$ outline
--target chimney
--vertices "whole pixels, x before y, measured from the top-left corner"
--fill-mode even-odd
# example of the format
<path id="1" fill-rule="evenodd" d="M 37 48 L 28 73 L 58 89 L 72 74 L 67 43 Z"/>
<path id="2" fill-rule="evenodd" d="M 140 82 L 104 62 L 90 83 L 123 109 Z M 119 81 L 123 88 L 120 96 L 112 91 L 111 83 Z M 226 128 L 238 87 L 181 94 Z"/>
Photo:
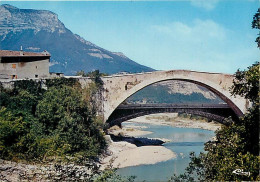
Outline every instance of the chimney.
<path id="1" fill-rule="evenodd" d="M 49 52 L 45 50 L 43 52 L 44 55 L 49 55 Z"/>
<path id="2" fill-rule="evenodd" d="M 23 54 L 23 50 L 21 45 L 20 52 L 20 56 L 24 55 Z"/>

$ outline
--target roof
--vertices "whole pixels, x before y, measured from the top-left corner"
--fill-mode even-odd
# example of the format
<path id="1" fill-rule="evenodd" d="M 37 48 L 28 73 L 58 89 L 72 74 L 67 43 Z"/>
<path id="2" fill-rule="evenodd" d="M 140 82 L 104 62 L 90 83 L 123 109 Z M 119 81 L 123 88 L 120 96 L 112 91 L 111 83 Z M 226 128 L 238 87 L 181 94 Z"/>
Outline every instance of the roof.
<path id="1" fill-rule="evenodd" d="M 46 51 L 40 53 L 32 52 L 16 51 L 4 50 L 0 50 L 0 57 L 50 57 L 50 54 Z"/>

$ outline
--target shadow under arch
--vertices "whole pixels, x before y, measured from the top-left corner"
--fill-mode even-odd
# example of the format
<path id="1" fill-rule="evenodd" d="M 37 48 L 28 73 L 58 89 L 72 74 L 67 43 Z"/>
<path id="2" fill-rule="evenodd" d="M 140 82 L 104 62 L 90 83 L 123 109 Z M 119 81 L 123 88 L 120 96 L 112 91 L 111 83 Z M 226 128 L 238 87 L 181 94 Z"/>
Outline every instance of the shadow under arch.
<path id="1" fill-rule="evenodd" d="M 243 116 L 243 112 L 226 96 L 216 89 L 206 84 L 199 81 L 189 79 L 175 78 L 172 78 L 168 79 L 164 79 L 157 81 L 155 81 L 140 88 L 131 94 L 128 95 L 128 97 L 118 104 L 116 108 L 111 113 L 106 121 L 106 123 L 111 123 L 116 117 L 114 116 L 120 104 L 121 104 L 130 97 L 141 90 L 147 87 L 156 83 L 161 83 L 159 82 L 174 80 L 178 81 L 182 81 L 196 84 L 208 89 L 209 90 L 211 91 L 223 100 L 230 108 L 233 112 L 234 114 L 227 112 L 227 113 L 231 115 L 235 115 L 235 117 L 236 119 L 242 116 Z M 200 115 L 206 117 L 207 115 L 207 113 L 213 116 L 215 115 L 216 117 L 214 118 L 217 118 L 217 116 L 223 120 L 223 116 L 220 116 L 218 115 L 211 112 L 200 111 L 201 113 L 205 113 Z M 141 116 L 140 112 L 139 114 L 133 115 L 132 115 L 130 119 Z M 143 115 L 147 115 L 148 114 L 143 113 Z M 154 113 L 150 113 L 151 114 L 156 113 L 156 112 L 152 112 Z M 190 112 L 186 110 L 185 112 Z M 160 113 L 160 111 L 157 112 L 157 113 Z M 224 116 L 224 117 L 228 117 L 229 116 Z M 146 113 L 150 114 L 148 113 L 150 112 L 146 112 Z M 199 115 L 199 113 L 196 114 Z M 173 112 L 172 110 L 171 112 Z M 181 112 L 180 110 L 179 112 Z M 234 118 L 233 116 L 232 118 Z"/>

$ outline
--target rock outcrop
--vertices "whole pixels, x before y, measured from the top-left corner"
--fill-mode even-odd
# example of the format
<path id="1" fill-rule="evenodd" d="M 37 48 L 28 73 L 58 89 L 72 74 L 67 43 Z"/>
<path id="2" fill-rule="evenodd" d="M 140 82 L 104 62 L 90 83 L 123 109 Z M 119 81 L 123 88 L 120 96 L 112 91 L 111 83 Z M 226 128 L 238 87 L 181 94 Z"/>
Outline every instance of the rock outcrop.
<path id="1" fill-rule="evenodd" d="M 86 40 L 80 36 L 71 32 L 58 18 L 58 15 L 52 12 L 45 10 L 21 9 L 6 4 L 0 6 L 0 49 L 7 50 L 20 50 L 21 45 L 25 51 L 35 51 L 40 52 L 47 50 L 51 55 L 50 72 L 63 72 L 67 75 L 75 75 L 77 71 L 82 70 L 88 72 L 88 71 L 99 70 L 104 73 L 133 72 L 131 73 L 152 71 L 153 69 L 139 64 L 128 58 L 123 53 L 111 52 L 96 45 Z"/>
<path id="2" fill-rule="evenodd" d="M 165 81 L 163 82 L 154 84 L 153 86 L 165 86 L 169 88 L 168 93 L 171 94 L 179 93 L 185 95 L 190 95 L 193 93 L 197 93 L 202 94 L 205 98 L 210 99 L 216 99 L 217 97 L 214 93 L 203 87 L 196 84 L 183 81 Z"/>
<path id="3" fill-rule="evenodd" d="M 47 165 L 48 164 L 42 165 L 34 165 L 19 163 L 9 161 L 1 160 L 0 158 L 0 181 L 16 182 L 19 181 L 36 181 L 34 182 L 43 181 L 87 181 L 91 178 L 92 174 L 91 172 L 91 168 L 86 166 L 80 166 L 72 164 L 66 165 L 51 164 Z"/>

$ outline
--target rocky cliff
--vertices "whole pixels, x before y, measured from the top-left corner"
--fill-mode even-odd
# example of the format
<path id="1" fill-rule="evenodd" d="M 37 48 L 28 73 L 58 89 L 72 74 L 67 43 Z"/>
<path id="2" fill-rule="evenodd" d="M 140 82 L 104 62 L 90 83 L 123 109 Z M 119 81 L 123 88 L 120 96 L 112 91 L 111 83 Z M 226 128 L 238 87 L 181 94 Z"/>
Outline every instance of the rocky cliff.
<path id="1" fill-rule="evenodd" d="M 7 50 L 20 50 L 21 45 L 25 51 L 33 51 L 40 52 L 46 50 L 51 53 L 51 58 L 50 71 L 55 72 L 63 72 L 68 75 L 74 75 L 77 71 L 82 70 L 86 71 L 86 72 L 98 69 L 102 72 L 106 73 L 129 72 L 139 72 L 152 71 L 153 69 L 139 64 L 131 60 L 122 53 L 108 51 L 86 40 L 78 35 L 74 34 L 68 29 L 64 25 L 58 18 L 58 15 L 52 12 L 44 10 L 20 9 L 10 5 L 0 5 L 0 49 Z"/>
<path id="2" fill-rule="evenodd" d="M 201 94 L 202 95 L 207 99 L 213 100 L 219 98 L 214 93 L 203 87 L 195 84 L 193 83 L 181 81 L 165 81 L 160 83 L 154 84 L 155 87 L 164 86 L 168 88 L 167 91 L 170 94 L 174 94 L 179 93 L 187 96 L 192 94 L 193 93 Z"/>
<path id="3" fill-rule="evenodd" d="M 127 99 L 126 102 L 129 103 L 215 103 L 213 104 L 223 103 L 222 99 L 221 99 L 215 94 L 206 88 L 200 86 L 193 83 L 185 82 L 186 81 L 169 80 L 171 81 L 165 81 L 154 84 L 147 87 L 141 90 Z"/>

